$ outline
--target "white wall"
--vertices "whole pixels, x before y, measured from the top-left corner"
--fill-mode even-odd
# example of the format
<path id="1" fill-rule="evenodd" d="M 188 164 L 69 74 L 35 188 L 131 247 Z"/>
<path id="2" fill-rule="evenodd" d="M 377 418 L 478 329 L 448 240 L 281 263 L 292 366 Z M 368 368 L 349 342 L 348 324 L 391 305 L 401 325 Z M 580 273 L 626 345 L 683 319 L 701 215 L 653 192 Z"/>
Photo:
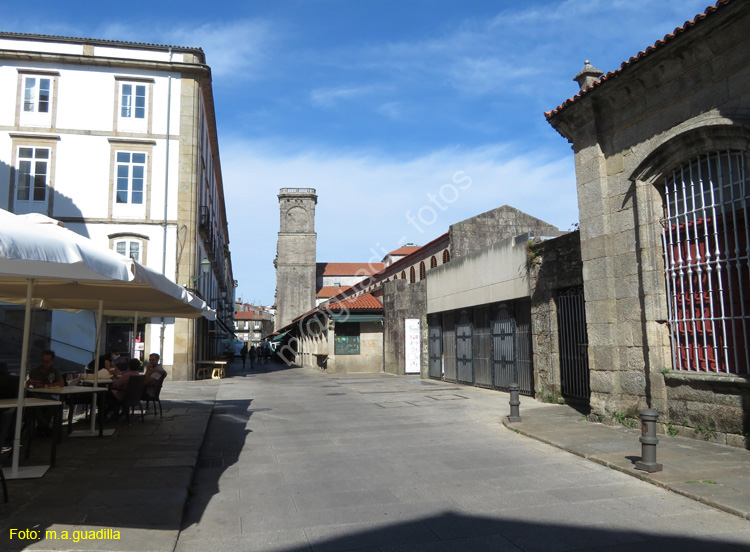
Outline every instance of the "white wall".
<path id="1" fill-rule="evenodd" d="M 427 271 L 427 313 L 433 313 L 530 296 L 530 284 L 528 276 L 526 253 L 530 234 L 526 234 L 513 238 L 508 238 L 470 255 L 453 259 L 448 263 Z"/>

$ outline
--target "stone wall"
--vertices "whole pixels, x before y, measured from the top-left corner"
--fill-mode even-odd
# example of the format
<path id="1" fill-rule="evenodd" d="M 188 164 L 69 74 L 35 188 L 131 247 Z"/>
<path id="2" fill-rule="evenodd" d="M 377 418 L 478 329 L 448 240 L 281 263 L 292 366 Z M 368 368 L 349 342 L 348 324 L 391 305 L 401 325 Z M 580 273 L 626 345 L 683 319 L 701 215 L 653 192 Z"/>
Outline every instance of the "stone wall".
<path id="1" fill-rule="evenodd" d="M 450 226 L 450 242 L 451 258 L 457 258 L 481 250 L 503 239 L 509 238 L 526 233 L 531 233 L 537 236 L 557 236 L 561 234 L 558 228 L 508 205 L 505 205 Z"/>
<path id="2" fill-rule="evenodd" d="M 734 2 L 724 6 L 598 86 L 589 90 L 568 107 L 549 116 L 550 123 L 573 144 L 575 155 L 591 373 L 592 409 L 603 417 L 618 413 L 634 416 L 640 408 L 650 406 L 661 413 L 663 422 L 686 423 L 685 427 L 710 427 L 714 435 L 729 434 L 723 442 L 742 440 L 750 430 L 749 389 L 734 377 L 682 371 L 683 379 L 670 377 L 673 367 L 668 324 L 668 310 L 661 220 L 664 216 L 662 196 L 665 176 L 682 163 L 709 152 L 735 150 L 747 152 L 750 141 L 750 118 L 747 111 L 747 91 L 750 86 L 750 3 Z"/>
<path id="3" fill-rule="evenodd" d="M 416 282 L 411 284 L 406 280 L 395 280 L 383 284 L 383 293 L 382 300 L 385 314 L 384 323 L 384 369 L 386 373 L 401 375 L 405 374 L 405 329 L 404 320 L 408 318 L 419 318 L 421 326 L 421 377 L 427 377 L 428 355 L 428 332 L 426 316 L 426 280 Z"/>
<path id="4" fill-rule="evenodd" d="M 564 236 L 544 242 L 530 244 L 528 260 L 531 278 L 531 300 L 532 346 L 534 362 L 534 384 L 535 394 L 538 399 L 544 399 L 551 396 L 559 396 L 561 392 L 559 341 L 559 331 L 557 317 L 556 298 L 560 290 L 583 285 L 582 263 L 580 251 L 580 232 L 573 232 Z"/>

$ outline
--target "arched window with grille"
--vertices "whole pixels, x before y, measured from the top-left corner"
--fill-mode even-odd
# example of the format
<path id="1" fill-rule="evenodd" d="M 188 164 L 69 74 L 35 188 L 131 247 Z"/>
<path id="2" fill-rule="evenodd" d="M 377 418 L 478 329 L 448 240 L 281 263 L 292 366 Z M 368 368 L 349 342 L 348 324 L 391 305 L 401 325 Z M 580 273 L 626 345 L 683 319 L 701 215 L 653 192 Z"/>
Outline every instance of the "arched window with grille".
<path id="1" fill-rule="evenodd" d="M 401 274 L 401 278 L 402 280 L 406 278 L 406 276 L 405 271 L 402 271 Z"/>
<path id="2" fill-rule="evenodd" d="M 444 264 L 448 263 L 450 260 L 450 253 L 447 249 L 443 251 L 442 262 Z"/>
<path id="3" fill-rule="evenodd" d="M 419 277 L 420 281 L 424 280 L 426 277 L 426 270 L 425 263 L 422 261 L 419 266 Z"/>
<path id="4" fill-rule="evenodd" d="M 742 374 L 750 374 L 750 230 L 748 223 L 750 190 L 746 170 L 745 154 L 734 151 L 724 151 L 701 155 L 676 167 L 665 176 L 663 235 L 670 334 L 674 369 L 679 370 Z"/>
<path id="5" fill-rule="evenodd" d="M 416 279 L 415 270 L 413 266 L 410 269 L 410 277 L 409 279 L 410 283 L 415 283 Z"/>
<path id="6" fill-rule="evenodd" d="M 437 260 L 435 256 L 433 255 L 430 260 L 430 268 L 432 269 L 437 267 Z"/>

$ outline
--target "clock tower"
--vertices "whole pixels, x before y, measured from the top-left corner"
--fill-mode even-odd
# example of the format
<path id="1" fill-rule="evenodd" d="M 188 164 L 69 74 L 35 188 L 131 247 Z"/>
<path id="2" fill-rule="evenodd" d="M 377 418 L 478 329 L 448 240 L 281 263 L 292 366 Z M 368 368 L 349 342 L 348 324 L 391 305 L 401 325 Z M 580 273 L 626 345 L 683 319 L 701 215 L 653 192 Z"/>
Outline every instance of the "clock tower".
<path id="1" fill-rule="evenodd" d="M 315 307 L 316 285 L 316 235 L 314 227 L 315 207 L 317 200 L 316 190 L 309 188 L 281 188 L 278 196 L 280 207 L 280 227 L 277 244 L 277 255 L 274 262 L 276 269 L 276 306 L 275 325 L 277 329 L 287 325 L 298 316 Z"/>

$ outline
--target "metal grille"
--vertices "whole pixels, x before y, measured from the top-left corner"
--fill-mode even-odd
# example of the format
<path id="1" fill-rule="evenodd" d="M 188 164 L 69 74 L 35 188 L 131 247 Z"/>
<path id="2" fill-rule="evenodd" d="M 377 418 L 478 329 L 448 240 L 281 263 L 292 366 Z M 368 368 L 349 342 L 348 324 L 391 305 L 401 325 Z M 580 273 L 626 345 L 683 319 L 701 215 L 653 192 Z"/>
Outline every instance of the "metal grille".
<path id="1" fill-rule="evenodd" d="M 428 374 L 430 378 L 440 379 L 442 376 L 442 339 L 441 322 L 439 316 L 430 316 L 428 319 L 428 353 L 429 357 Z"/>
<path id="2" fill-rule="evenodd" d="M 516 360 L 516 349 L 515 320 L 512 305 L 504 303 L 498 306 L 494 314 L 492 322 L 493 360 L 494 386 L 502 390 L 508 390 L 510 385 L 515 380 Z"/>
<path id="3" fill-rule="evenodd" d="M 567 397 L 589 400 L 590 396 L 590 383 L 588 359 L 588 350 L 584 295 L 582 287 L 575 287 L 560 292 L 557 298 L 557 314 L 559 341 L 561 381 L 561 390 L 563 395 Z"/>
<path id="4" fill-rule="evenodd" d="M 516 317 L 516 360 L 518 371 L 518 378 L 519 390 L 522 394 L 533 395 L 533 370 L 531 340 L 531 306 L 530 301 L 516 301 L 515 309 Z"/>
<path id="5" fill-rule="evenodd" d="M 665 213 L 663 237 L 669 310 L 669 322 L 674 368 L 679 370 L 750 374 L 749 360 L 750 270 L 750 231 L 748 227 L 748 199 L 750 195 L 743 154 L 738 152 L 716 152 L 698 157 L 678 167 L 665 177 Z"/>
<path id="6" fill-rule="evenodd" d="M 456 354 L 457 380 L 462 383 L 474 384 L 473 371 L 473 355 L 472 340 L 473 328 L 470 311 L 464 310 L 460 314 L 458 323 L 456 327 Z"/>
<path id="7" fill-rule="evenodd" d="M 443 313 L 442 339 L 443 347 L 444 377 L 445 381 L 457 382 L 456 360 L 455 317 L 453 312 Z"/>
<path id="8" fill-rule="evenodd" d="M 492 338 L 490 328 L 490 307 L 488 306 L 474 308 L 473 348 L 474 354 L 474 376 L 476 385 L 484 387 L 492 387 L 493 382 L 491 364 Z"/>

